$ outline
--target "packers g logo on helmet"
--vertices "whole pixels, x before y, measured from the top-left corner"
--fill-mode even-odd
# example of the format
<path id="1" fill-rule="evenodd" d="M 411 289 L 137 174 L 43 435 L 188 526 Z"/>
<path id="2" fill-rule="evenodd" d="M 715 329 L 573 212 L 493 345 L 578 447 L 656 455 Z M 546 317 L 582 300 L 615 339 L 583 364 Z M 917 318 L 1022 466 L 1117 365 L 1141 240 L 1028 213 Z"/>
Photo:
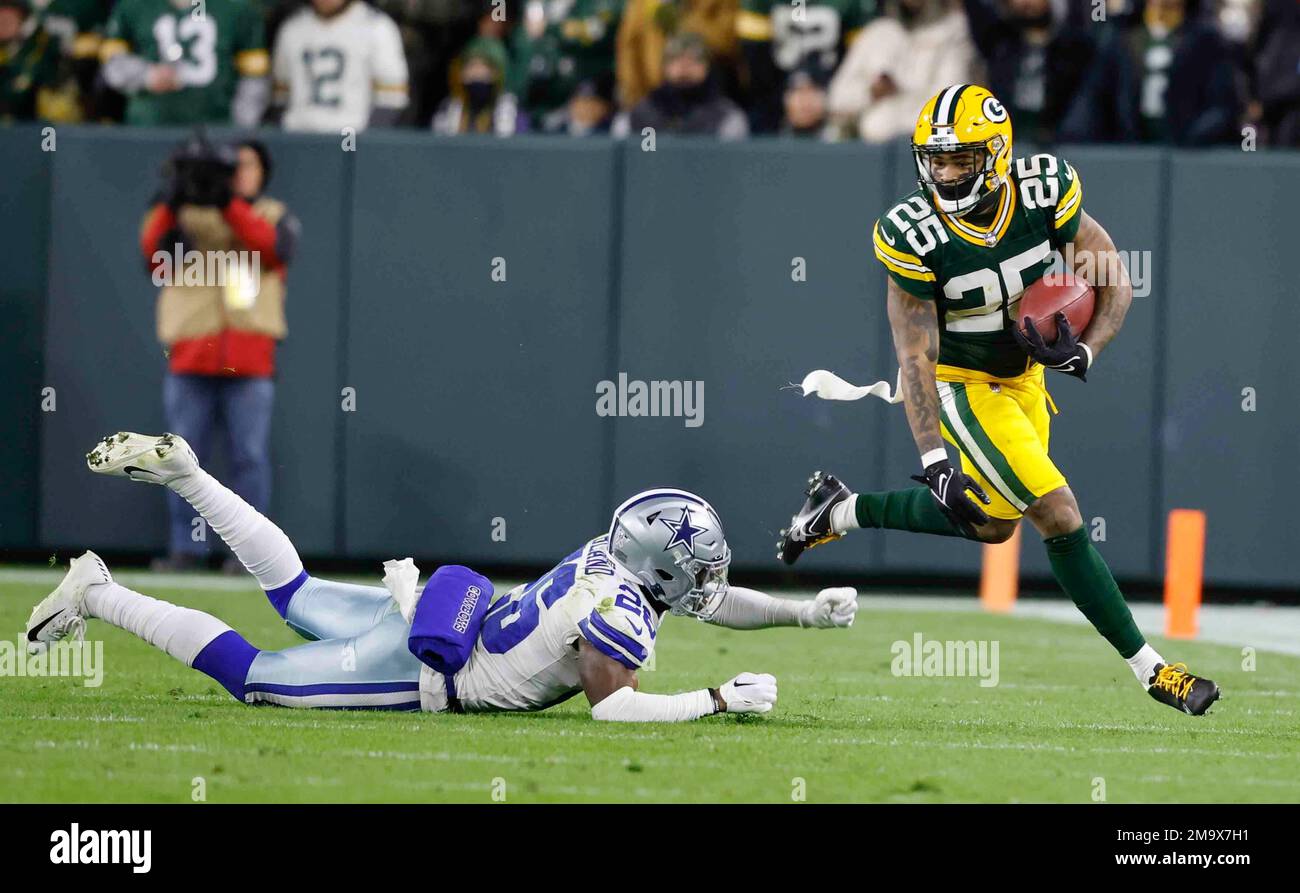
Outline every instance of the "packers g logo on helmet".
<path id="1" fill-rule="evenodd" d="M 1001 103 L 994 97 L 990 95 L 983 101 L 982 108 L 983 112 L 986 118 L 995 123 L 1000 123 L 1008 119 L 1007 113 Z"/>
<path id="2" fill-rule="evenodd" d="M 961 217 L 973 210 L 984 198 L 997 192 L 1009 179 L 1012 148 L 1012 128 L 1008 113 L 1000 101 L 987 89 L 976 85 L 960 84 L 944 88 L 927 102 L 920 113 L 913 136 L 912 147 L 921 187 L 929 192 L 939 209 L 950 216 Z M 931 158 L 937 154 L 974 152 L 975 165 L 972 173 L 952 181 L 936 182 L 931 171 Z"/>

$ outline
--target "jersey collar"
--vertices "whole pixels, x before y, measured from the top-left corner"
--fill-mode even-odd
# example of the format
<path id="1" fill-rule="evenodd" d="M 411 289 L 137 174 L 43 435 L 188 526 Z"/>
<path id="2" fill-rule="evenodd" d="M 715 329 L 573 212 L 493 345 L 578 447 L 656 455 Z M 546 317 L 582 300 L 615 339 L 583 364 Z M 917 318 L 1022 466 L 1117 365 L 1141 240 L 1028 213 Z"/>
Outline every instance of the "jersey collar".
<path id="1" fill-rule="evenodd" d="M 1003 186 L 997 213 L 991 223 L 986 227 L 981 227 L 959 218 L 952 217 L 937 208 L 938 215 L 951 232 L 968 242 L 983 247 L 994 247 L 1002 238 L 1008 229 L 1015 210 L 1016 202 L 1015 191 L 1009 182 Z"/>

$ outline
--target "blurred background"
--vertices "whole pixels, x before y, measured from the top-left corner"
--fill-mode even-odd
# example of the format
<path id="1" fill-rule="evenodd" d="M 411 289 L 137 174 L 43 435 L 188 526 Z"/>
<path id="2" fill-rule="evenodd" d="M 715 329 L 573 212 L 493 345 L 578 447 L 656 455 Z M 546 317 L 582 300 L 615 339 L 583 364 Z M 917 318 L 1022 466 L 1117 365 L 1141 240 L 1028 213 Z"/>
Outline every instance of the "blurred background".
<path id="1" fill-rule="evenodd" d="M 858 491 L 904 486 L 917 461 L 901 406 L 821 403 L 788 386 L 819 367 L 864 384 L 896 373 L 884 308 L 884 278 L 867 245 L 873 220 L 916 184 L 907 140 L 922 102 L 948 82 L 983 82 L 1009 106 L 1021 156 L 1040 148 L 1067 157 L 1083 178 L 1085 208 L 1146 265 L 1150 293 L 1136 298 L 1123 333 L 1088 382 L 1048 380 L 1058 407 L 1051 446 L 1116 577 L 1141 594 L 1163 579 L 1165 514 L 1175 507 L 1207 512 L 1206 597 L 1300 599 L 1300 552 L 1290 519 L 1300 488 L 1288 470 L 1299 434 L 1290 351 L 1300 320 L 1291 270 L 1300 182 L 1300 10 L 1295 0 L 1101 2 L 1037 0 L 799 0 L 570 0 L 566 2 L 151 0 L 0 0 L 0 158 L 5 275 L 0 281 L 1 547 L 4 561 L 63 560 L 84 548 L 173 570 L 223 565 L 219 544 L 193 539 L 158 490 L 90 476 L 82 456 L 106 432 L 196 428 L 205 460 L 281 524 L 313 567 L 377 568 L 374 561 L 406 555 L 512 573 L 547 567 L 600 530 L 621 498 L 652 485 L 687 486 L 714 502 L 726 524 L 740 574 L 794 584 L 845 578 L 862 587 L 967 586 L 979 575 L 979 546 L 878 533 L 809 554 L 796 577 L 775 561 L 773 544 L 814 468 L 836 472 Z M 218 292 L 159 295 L 156 250 L 216 243 L 261 249 L 283 315 L 249 320 Z M 601 386 L 619 379 L 701 384 L 701 419 L 602 415 Z M 252 186 L 197 190 L 177 175 L 183 158 L 253 173 Z M 217 307 L 217 323 L 167 319 L 166 301 Z M 1051 580 L 1040 548 L 1022 554 L 1028 586 Z"/>

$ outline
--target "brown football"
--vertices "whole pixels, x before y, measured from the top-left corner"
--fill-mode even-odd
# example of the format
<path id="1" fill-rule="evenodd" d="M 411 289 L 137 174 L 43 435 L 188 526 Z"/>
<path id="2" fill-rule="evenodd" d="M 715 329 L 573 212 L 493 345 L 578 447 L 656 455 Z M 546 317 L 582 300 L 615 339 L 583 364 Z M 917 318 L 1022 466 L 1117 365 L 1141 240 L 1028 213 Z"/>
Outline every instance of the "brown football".
<path id="1" fill-rule="evenodd" d="M 1056 313 L 1064 312 L 1075 335 L 1080 335 L 1090 322 L 1094 311 L 1095 293 L 1091 284 L 1077 277 L 1071 277 L 1063 283 L 1045 277 L 1035 282 L 1025 289 L 1016 310 L 1015 325 L 1024 333 L 1024 317 L 1030 318 L 1046 344 L 1052 344 L 1057 336 Z"/>

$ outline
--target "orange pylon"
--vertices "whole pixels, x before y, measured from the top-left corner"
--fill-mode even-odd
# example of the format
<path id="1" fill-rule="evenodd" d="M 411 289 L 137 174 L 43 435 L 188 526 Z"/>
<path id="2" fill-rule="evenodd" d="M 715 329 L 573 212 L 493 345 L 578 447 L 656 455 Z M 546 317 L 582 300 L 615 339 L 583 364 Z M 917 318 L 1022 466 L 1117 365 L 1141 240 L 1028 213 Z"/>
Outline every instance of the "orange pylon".
<path id="1" fill-rule="evenodd" d="M 1176 509 L 1169 513 L 1168 523 L 1164 598 L 1166 610 L 1166 636 L 1172 638 L 1191 639 L 1197 636 L 1197 618 L 1202 592 L 1206 516 L 1202 510 Z"/>
<path id="2" fill-rule="evenodd" d="M 983 608 L 988 611 L 1003 613 L 1010 612 L 1014 607 L 1018 593 L 1018 579 L 1020 554 L 1021 530 L 1018 524 L 1011 538 L 1000 544 L 985 544 L 983 548 L 980 599 Z"/>

